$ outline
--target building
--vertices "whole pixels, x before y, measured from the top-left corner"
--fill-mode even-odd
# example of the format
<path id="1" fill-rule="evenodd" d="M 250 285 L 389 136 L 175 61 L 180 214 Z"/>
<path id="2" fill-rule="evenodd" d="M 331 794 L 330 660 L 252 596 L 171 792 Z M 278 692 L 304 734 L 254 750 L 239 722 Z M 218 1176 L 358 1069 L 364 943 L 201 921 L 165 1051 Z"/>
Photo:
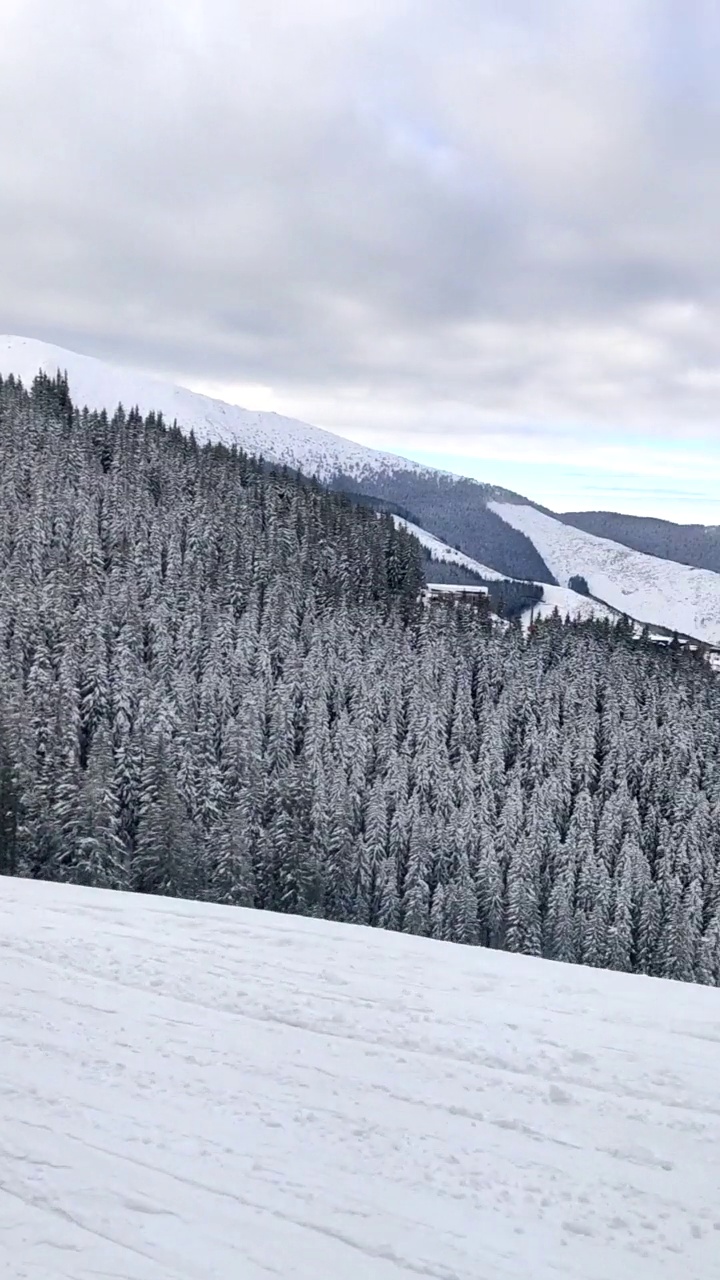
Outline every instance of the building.
<path id="1" fill-rule="evenodd" d="M 454 606 L 458 604 L 464 604 L 479 608 L 487 608 L 488 600 L 488 590 L 482 586 L 451 584 L 440 584 L 428 583 L 425 587 L 423 593 L 423 600 L 426 605 L 437 605 Z"/>

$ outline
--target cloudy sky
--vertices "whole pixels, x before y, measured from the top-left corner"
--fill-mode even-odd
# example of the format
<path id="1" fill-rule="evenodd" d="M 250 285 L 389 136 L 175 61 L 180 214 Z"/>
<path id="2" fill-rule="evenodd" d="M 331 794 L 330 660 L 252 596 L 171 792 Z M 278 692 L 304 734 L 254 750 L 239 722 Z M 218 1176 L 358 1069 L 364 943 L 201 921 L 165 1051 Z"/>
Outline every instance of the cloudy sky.
<path id="1" fill-rule="evenodd" d="M 157 373 L 247 406 L 278 409 L 369 443 L 508 485 L 560 509 L 606 507 L 720 524 L 720 7 L 710 0 L 302 0 L 1 0 L 0 21 L 0 331 L 37 337 Z"/>

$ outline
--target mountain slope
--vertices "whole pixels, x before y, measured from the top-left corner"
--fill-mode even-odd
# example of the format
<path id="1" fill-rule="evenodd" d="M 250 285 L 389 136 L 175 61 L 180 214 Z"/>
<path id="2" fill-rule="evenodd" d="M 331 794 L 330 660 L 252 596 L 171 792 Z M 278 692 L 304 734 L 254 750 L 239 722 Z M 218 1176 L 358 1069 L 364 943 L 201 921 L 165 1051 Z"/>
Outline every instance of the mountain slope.
<path id="1" fill-rule="evenodd" d="M 486 550 L 493 566 L 503 574 L 548 582 L 553 579 L 531 542 L 524 535 L 506 525 L 486 508 L 488 496 L 518 501 L 518 495 L 423 466 L 408 459 L 356 444 L 317 427 L 272 413 L 250 411 L 32 339 L 0 335 L 0 376 L 16 375 L 29 387 L 40 368 L 52 376 L 59 370 L 67 372 L 71 395 L 77 405 L 113 412 L 121 401 L 127 410 L 136 405 L 142 413 L 161 412 L 169 424 L 176 419 L 181 431 L 194 433 L 199 442 L 221 442 L 302 471 L 342 489 L 360 488 L 373 497 L 387 498 L 416 512 L 421 520 L 448 543 L 460 542 L 475 559 L 484 560 Z M 412 502 L 405 502 L 405 494 L 412 495 Z"/>
<path id="2" fill-rule="evenodd" d="M 505 578 L 549 584 L 564 594 L 569 576 L 578 572 L 589 580 L 592 593 L 613 609 L 628 613 L 639 621 L 676 630 L 715 644 L 720 642 L 720 574 L 645 555 L 578 529 L 505 490 L 429 468 L 391 454 L 357 445 L 329 432 L 273 413 L 252 412 L 31 339 L 0 337 L 0 375 L 15 374 L 29 385 L 40 367 L 50 373 L 67 369 L 71 395 L 77 404 L 114 411 L 118 403 L 162 414 L 201 441 L 223 441 L 318 477 L 335 489 L 359 489 L 370 497 L 387 500 L 415 514 L 422 528 L 451 547 L 462 546 L 463 554 Z M 561 611 L 570 602 L 555 596 Z"/>
<path id="3" fill-rule="evenodd" d="M 526 617 L 547 618 L 557 609 L 562 616 L 582 620 L 593 618 L 615 621 L 619 613 L 598 601 L 565 587 L 542 583 L 543 599 L 526 610 Z M 482 564 L 454 548 L 449 546 L 433 535 L 405 518 L 394 516 L 395 523 L 413 535 L 430 554 L 431 562 L 455 565 L 488 581 L 515 581 Z M 433 569 L 427 569 L 426 575 L 431 581 Z"/>
<path id="4" fill-rule="evenodd" d="M 124 1280 L 337 1280 L 499 1280 L 607 1280 L 611 1276 L 641 1280 L 710 1280 L 716 1273 L 720 1220 L 715 1196 L 720 1173 L 719 996 L 715 990 L 568 966 L 316 921 L 49 884 L 0 880 L 0 925 L 4 957 L 0 980 L 2 1183 L 0 1190 L 0 1273 L 9 1280 L 122 1276 Z"/>
<path id="5" fill-rule="evenodd" d="M 503 580 L 505 576 L 444 542 L 433 534 L 401 516 L 394 515 L 393 518 L 396 526 L 403 527 L 411 534 L 428 550 L 433 561 L 454 564 L 486 579 L 495 580 Z"/>
<path id="6" fill-rule="evenodd" d="M 559 518 L 565 523 L 585 531 L 614 541 L 648 554 L 720 573 L 720 528 L 696 524 L 684 525 L 653 517 L 644 517 L 604 511 L 564 512 Z"/>
<path id="7" fill-rule="evenodd" d="M 114 412 L 119 402 L 127 409 L 137 406 L 142 414 L 162 413 L 169 425 L 175 419 L 182 431 L 194 433 L 198 441 L 234 444 L 249 452 L 326 480 L 340 472 L 361 480 L 366 470 L 423 469 L 413 461 L 362 446 L 306 423 L 270 412 L 250 411 L 129 370 L 124 369 L 33 339 L 0 335 L 0 375 L 15 374 L 29 387 L 40 368 L 52 377 L 58 370 L 67 372 L 71 395 L 77 405 Z"/>
<path id="8" fill-rule="evenodd" d="M 573 574 L 581 574 L 587 579 L 591 593 L 612 607 L 644 623 L 658 625 L 720 646 L 720 574 L 647 555 L 565 524 L 559 519 L 529 505 L 490 502 L 492 509 L 503 519 L 530 538 L 559 581 L 565 584 Z"/>
<path id="9" fill-rule="evenodd" d="M 70 414 L 65 383 L 42 375 L 28 393 L 13 383 L 0 386 L 0 868 L 14 875 L 280 911 L 720 986 L 720 686 L 705 663 L 627 641 L 626 628 L 539 626 L 525 639 L 517 627 L 487 627 L 481 610 L 419 608 L 424 575 L 419 545 L 389 517 L 221 447 L 200 449 L 139 415 Z M 532 584 L 490 581 L 487 590 L 489 611 L 511 620 L 540 599 Z"/>

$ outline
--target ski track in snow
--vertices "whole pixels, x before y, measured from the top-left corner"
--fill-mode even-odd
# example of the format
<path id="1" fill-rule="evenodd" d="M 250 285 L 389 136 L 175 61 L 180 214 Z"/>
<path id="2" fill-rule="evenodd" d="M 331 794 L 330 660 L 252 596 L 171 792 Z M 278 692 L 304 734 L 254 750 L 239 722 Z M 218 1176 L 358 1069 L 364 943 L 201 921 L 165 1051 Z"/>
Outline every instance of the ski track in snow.
<path id="1" fill-rule="evenodd" d="M 613 608 L 643 623 L 664 627 L 720 646 L 720 574 L 652 556 L 564 524 L 530 506 L 490 501 L 487 506 L 510 525 L 528 536 L 557 580 L 566 583 L 572 574 L 581 574 L 587 579 L 591 592 Z"/>
<path id="2" fill-rule="evenodd" d="M 590 970 L 346 926 L 189 903 L 2 878 L 0 885 L 0 1274 L 7 1280 L 402 1280 L 713 1280 L 720 1268 L 720 993 L 715 990 Z"/>

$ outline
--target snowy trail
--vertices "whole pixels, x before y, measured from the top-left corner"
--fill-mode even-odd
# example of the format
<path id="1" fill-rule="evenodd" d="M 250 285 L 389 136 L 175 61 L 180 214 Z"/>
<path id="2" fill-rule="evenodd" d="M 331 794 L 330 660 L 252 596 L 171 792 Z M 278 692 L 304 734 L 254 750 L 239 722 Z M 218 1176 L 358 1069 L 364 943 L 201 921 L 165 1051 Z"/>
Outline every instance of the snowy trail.
<path id="1" fill-rule="evenodd" d="M 170 1280 L 337 1280 L 551 1280 L 710 1280 L 720 1272 L 720 991 L 587 970 L 348 927 L 173 901 L 0 879 L 0 1275 L 11 1280 Z"/>

